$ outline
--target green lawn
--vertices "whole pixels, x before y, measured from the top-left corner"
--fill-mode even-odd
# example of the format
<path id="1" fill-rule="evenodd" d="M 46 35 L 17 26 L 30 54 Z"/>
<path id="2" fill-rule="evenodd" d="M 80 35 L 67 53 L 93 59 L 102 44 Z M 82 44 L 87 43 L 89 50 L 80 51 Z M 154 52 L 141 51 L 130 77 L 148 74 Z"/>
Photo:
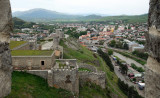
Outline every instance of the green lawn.
<path id="1" fill-rule="evenodd" d="M 10 49 L 13 49 L 23 44 L 28 43 L 25 41 L 11 41 L 10 44 Z"/>
<path id="2" fill-rule="evenodd" d="M 54 51 L 42 50 L 44 51 L 40 50 L 13 50 L 12 52 L 11 50 L 11 55 L 14 56 L 51 56 L 53 52 Z"/>
<path id="3" fill-rule="evenodd" d="M 34 75 L 29 74 L 22 72 L 13 72 L 12 75 L 12 90 L 10 94 L 5 98 L 73 98 L 73 95 L 69 92 L 65 90 L 61 89 L 59 89 L 48 87 L 47 80 L 44 79 Z"/>

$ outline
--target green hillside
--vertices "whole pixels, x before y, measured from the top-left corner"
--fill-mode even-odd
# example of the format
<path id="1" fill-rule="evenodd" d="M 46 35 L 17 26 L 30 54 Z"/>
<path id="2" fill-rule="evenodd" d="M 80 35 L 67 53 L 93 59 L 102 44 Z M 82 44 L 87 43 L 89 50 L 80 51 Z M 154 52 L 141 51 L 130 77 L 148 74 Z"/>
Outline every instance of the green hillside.
<path id="1" fill-rule="evenodd" d="M 118 78 L 114 72 L 111 72 L 109 68 L 104 61 L 99 55 L 95 54 L 87 49 L 87 48 L 82 46 L 76 42 L 76 39 L 68 38 L 70 39 L 64 39 L 60 41 L 60 45 L 64 47 L 64 59 L 75 59 L 75 58 L 80 62 L 86 63 L 94 66 L 97 67 L 98 70 L 106 72 L 106 75 L 107 79 L 106 77 L 107 83 L 106 85 L 107 89 L 107 95 L 108 95 L 110 91 L 110 94 L 117 95 L 121 98 L 126 98 L 126 94 L 125 96 L 123 92 L 122 92 L 118 86 Z M 95 92 L 94 89 L 92 89 L 87 86 L 82 86 L 84 87 L 80 88 L 80 96 L 89 96 L 87 97 L 83 97 L 86 98 L 91 98 L 91 95 L 89 94 L 95 93 L 97 94 L 96 98 L 106 98 L 105 96 L 103 97 L 102 96 L 104 93 L 103 92 L 106 92 L 106 89 L 101 91 L 101 92 Z M 67 45 L 71 44 L 74 47 L 70 47 Z M 76 49 L 78 50 L 75 50 Z"/>
<path id="2" fill-rule="evenodd" d="M 121 20 L 126 22 L 127 23 L 143 22 L 147 22 L 148 18 L 148 15 L 146 14 L 142 15 L 138 15 L 132 16 L 111 16 L 105 17 L 97 21 L 112 21 L 110 22 L 114 21 L 118 21 Z"/>
<path id="3" fill-rule="evenodd" d="M 14 26 L 15 29 L 28 28 L 32 28 L 33 24 L 34 25 L 36 24 L 32 22 L 27 22 L 23 20 L 16 17 L 12 18 L 12 19 Z"/>

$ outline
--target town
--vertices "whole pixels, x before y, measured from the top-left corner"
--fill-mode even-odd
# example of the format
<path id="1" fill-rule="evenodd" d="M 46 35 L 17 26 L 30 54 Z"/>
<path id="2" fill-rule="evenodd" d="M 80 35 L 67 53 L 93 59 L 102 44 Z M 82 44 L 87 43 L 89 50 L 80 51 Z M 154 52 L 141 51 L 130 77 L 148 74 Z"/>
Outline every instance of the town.
<path id="1" fill-rule="evenodd" d="M 28 70 L 28 73 L 34 74 L 48 79 L 48 83 L 50 86 L 54 85 L 54 87 L 60 87 L 78 94 L 79 90 L 70 89 L 70 86 L 66 86 L 57 82 L 60 81 L 67 82 L 64 80 L 59 80 L 57 70 L 63 70 L 61 74 L 66 71 L 70 68 L 74 69 L 72 71 L 76 74 L 74 70 L 79 69 L 79 79 L 83 79 L 91 77 L 82 72 L 89 71 L 94 72 L 100 76 L 105 77 L 104 72 L 98 72 L 92 69 L 98 69 L 91 66 L 89 62 L 83 61 L 76 58 L 69 58 L 66 56 L 66 52 L 63 40 L 73 40 L 77 42 L 66 43 L 67 46 L 74 49 L 76 46 L 76 44 L 74 48 L 74 43 L 87 49 L 94 54 L 94 57 L 98 57 L 96 56 L 99 55 L 105 60 L 105 56 L 104 58 L 100 53 L 104 53 L 109 55 L 109 57 L 111 64 L 108 64 L 108 61 L 106 60 L 107 65 L 109 66 L 110 70 L 114 71 L 116 75 L 119 79 L 118 81 L 120 89 L 122 84 L 130 87 L 134 87 L 138 93 L 142 96 L 144 96 L 144 92 L 145 84 L 144 77 L 145 75 L 144 66 L 148 57 L 147 53 L 144 46 L 146 42 L 145 36 L 144 35 L 147 31 L 147 23 L 124 24 L 119 21 L 109 23 L 97 23 L 99 22 L 91 23 L 64 23 L 48 24 L 44 24 L 30 23 L 21 27 L 17 25 L 14 30 L 11 37 L 11 41 L 10 45 L 13 63 L 14 70 Z M 98 82 L 94 82 L 96 78 L 89 78 L 95 83 L 105 89 L 105 78 L 100 80 L 97 78 Z M 78 77 L 72 75 L 67 72 L 69 75 L 65 78 L 74 77 L 76 80 L 67 80 L 73 82 L 72 87 L 78 87 L 79 84 L 76 84 Z M 19 19 L 14 17 L 14 22 L 23 21 Z M 94 64 L 97 66 L 100 66 L 99 62 Z M 50 74 L 54 74 L 54 77 L 48 75 Z M 47 70 L 51 70 L 50 72 L 45 71 Z M 89 77 L 84 77 L 84 75 L 88 76 Z M 83 53 L 83 51 L 80 52 Z"/>

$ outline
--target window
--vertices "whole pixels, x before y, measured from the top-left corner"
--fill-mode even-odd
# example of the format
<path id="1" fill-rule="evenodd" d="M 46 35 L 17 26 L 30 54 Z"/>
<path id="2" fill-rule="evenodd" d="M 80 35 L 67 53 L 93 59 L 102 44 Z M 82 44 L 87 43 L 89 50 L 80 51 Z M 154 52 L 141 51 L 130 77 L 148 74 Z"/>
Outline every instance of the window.
<path id="1" fill-rule="evenodd" d="M 44 61 L 41 61 L 41 65 L 44 65 Z"/>

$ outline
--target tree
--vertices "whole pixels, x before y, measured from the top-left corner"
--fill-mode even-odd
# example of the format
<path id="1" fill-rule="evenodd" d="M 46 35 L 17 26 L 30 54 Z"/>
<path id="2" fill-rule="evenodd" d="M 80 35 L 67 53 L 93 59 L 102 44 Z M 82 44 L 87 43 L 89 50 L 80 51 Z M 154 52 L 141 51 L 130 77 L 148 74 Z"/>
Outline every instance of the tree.
<path id="1" fill-rule="evenodd" d="M 109 49 L 108 52 L 109 55 L 113 55 L 113 50 Z"/>
<path id="2" fill-rule="evenodd" d="M 112 47 L 115 47 L 116 43 L 115 39 L 114 41 L 113 39 L 109 45 Z"/>
<path id="3" fill-rule="evenodd" d="M 101 49 L 98 49 L 98 54 L 102 57 L 105 62 L 109 67 L 111 71 L 114 71 L 114 67 L 113 67 L 112 63 L 108 54 L 103 52 Z"/>
<path id="4" fill-rule="evenodd" d="M 128 50 L 129 48 L 128 44 L 126 43 L 124 43 L 124 49 Z"/>

